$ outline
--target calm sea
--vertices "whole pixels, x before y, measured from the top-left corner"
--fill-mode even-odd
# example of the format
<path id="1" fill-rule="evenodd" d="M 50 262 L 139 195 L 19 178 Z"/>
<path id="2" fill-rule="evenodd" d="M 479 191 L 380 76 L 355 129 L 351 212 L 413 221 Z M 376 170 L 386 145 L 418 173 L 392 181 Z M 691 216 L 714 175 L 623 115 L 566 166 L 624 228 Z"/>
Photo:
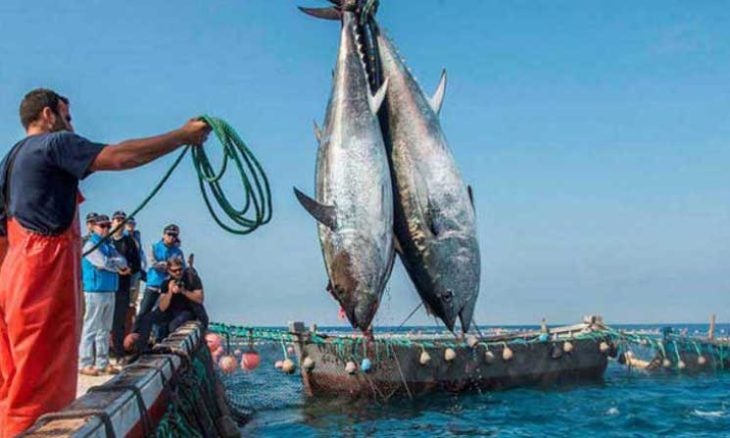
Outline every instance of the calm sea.
<path id="1" fill-rule="evenodd" d="M 303 395 L 299 374 L 285 375 L 273 367 L 273 362 L 283 357 L 281 345 L 265 345 L 258 348 L 262 355 L 262 364 L 256 371 L 248 373 L 238 371 L 232 375 L 223 377 L 229 396 L 234 404 L 251 412 L 251 421 L 241 428 L 244 436 L 300 437 L 319 436 L 490 436 L 513 437 L 544 436 L 604 436 L 627 437 L 660 436 L 730 436 L 730 372 L 692 376 L 659 374 L 653 375 L 630 373 L 623 367 L 611 361 L 602 383 L 543 389 L 526 389 L 456 395 L 444 394 L 421 397 L 415 400 L 401 399 L 382 404 L 342 399 L 309 398 Z M 704 325 L 672 325 L 693 334 L 707 331 Z M 629 326 L 658 331 L 660 326 Z M 727 333 L 730 328 L 725 325 L 717 327 Z"/>

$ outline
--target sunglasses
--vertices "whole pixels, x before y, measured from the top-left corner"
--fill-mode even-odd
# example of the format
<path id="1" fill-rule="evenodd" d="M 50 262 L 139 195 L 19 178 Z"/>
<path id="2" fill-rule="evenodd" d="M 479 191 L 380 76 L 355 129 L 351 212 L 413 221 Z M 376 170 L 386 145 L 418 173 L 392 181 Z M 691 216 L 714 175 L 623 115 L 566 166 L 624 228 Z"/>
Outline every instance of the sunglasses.
<path id="1" fill-rule="evenodd" d="M 109 224 L 106 224 L 102 225 L 95 225 L 103 229 L 110 229 L 111 227 L 111 225 Z"/>
<path id="2" fill-rule="evenodd" d="M 176 233 L 166 233 L 167 236 L 176 237 L 178 237 L 178 234 Z"/>
<path id="3" fill-rule="evenodd" d="M 175 269 L 169 269 L 169 272 L 175 274 L 182 272 L 182 269 L 181 268 L 177 268 Z"/>

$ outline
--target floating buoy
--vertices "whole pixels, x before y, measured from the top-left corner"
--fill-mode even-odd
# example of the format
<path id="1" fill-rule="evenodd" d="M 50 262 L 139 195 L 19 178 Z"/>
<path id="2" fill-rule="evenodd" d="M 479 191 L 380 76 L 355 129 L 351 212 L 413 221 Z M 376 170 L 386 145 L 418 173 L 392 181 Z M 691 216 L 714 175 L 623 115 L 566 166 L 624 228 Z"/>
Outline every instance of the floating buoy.
<path id="1" fill-rule="evenodd" d="M 426 365 L 430 362 L 431 358 L 427 351 L 425 349 L 423 350 L 422 351 L 419 360 L 420 364 L 422 365 Z"/>
<path id="2" fill-rule="evenodd" d="M 242 354 L 241 364 L 241 368 L 247 371 L 251 371 L 255 369 L 259 366 L 260 362 L 260 355 L 254 350 L 249 350 Z"/>
<path id="3" fill-rule="evenodd" d="M 680 370 L 685 369 L 686 367 L 686 365 L 684 361 L 680 359 L 677 365 Z"/>
<path id="4" fill-rule="evenodd" d="M 600 352 L 605 354 L 606 353 L 609 351 L 610 347 L 608 343 L 604 341 L 603 341 L 599 344 L 599 348 Z"/>
<path id="5" fill-rule="evenodd" d="M 477 337 L 473 335 L 470 335 L 467 339 L 467 344 L 470 348 L 474 348 L 478 345 L 479 341 Z"/>
<path id="6" fill-rule="evenodd" d="M 509 347 L 505 346 L 502 352 L 502 357 L 504 361 L 508 361 L 512 359 L 513 357 L 513 353 L 511 349 Z"/>
<path id="7" fill-rule="evenodd" d="M 366 373 L 370 371 L 372 367 L 372 363 L 370 359 L 368 358 L 364 358 L 361 363 L 360 367 L 361 371 Z"/>
<path id="8" fill-rule="evenodd" d="M 310 357 L 308 356 L 304 358 L 302 362 L 302 366 L 305 370 L 309 371 L 313 369 L 315 364 L 314 360 Z"/>
<path id="9" fill-rule="evenodd" d="M 205 336 L 205 340 L 210 352 L 215 352 L 221 345 L 221 339 L 219 335 L 215 333 L 207 333 Z"/>
<path id="10" fill-rule="evenodd" d="M 225 352 L 222 346 L 219 346 L 213 353 L 213 357 L 215 362 L 218 362 L 219 359 L 224 353 Z"/>
<path id="11" fill-rule="evenodd" d="M 282 369 L 283 365 L 283 361 L 281 360 L 279 360 L 275 362 L 274 365 L 276 369 Z"/>
<path id="12" fill-rule="evenodd" d="M 235 357 L 231 355 L 226 355 L 221 358 L 219 362 L 219 366 L 221 370 L 225 373 L 230 374 L 235 370 L 237 366 L 237 362 Z"/>
<path id="13" fill-rule="evenodd" d="M 341 306 L 338 312 L 338 318 L 341 320 L 345 320 L 347 316 L 345 310 Z"/>
<path id="14" fill-rule="evenodd" d="M 662 366 L 665 368 L 670 368 L 672 365 L 671 361 L 667 358 L 664 358 L 662 362 Z"/>
<path id="15" fill-rule="evenodd" d="M 492 351 L 487 350 L 485 354 L 485 359 L 488 364 L 490 364 L 494 363 L 495 359 L 495 356 Z"/>
<path id="16" fill-rule="evenodd" d="M 242 352 L 240 349 L 237 349 L 234 351 L 234 355 L 237 356 L 241 356 Z"/>
<path id="17" fill-rule="evenodd" d="M 565 341 L 563 345 L 563 351 L 567 353 L 571 353 L 572 352 L 574 347 L 572 343 L 569 341 Z"/>
<path id="18" fill-rule="evenodd" d="M 697 359 L 697 364 L 701 366 L 705 365 L 707 361 L 707 360 L 703 355 L 699 355 Z"/>
<path id="19" fill-rule="evenodd" d="M 444 352 L 444 359 L 448 362 L 449 362 L 456 358 L 456 353 L 453 349 L 449 348 L 446 348 Z"/>
<path id="20" fill-rule="evenodd" d="M 541 342 L 545 342 L 549 341 L 550 336 L 549 333 L 541 333 L 538 338 L 539 341 Z"/>
<path id="21" fill-rule="evenodd" d="M 287 358 L 283 361 L 282 366 L 282 371 L 288 374 L 292 374 L 295 371 L 296 367 L 293 361 L 292 360 Z"/>
<path id="22" fill-rule="evenodd" d="M 345 370 L 348 374 L 353 374 L 355 373 L 357 369 L 357 365 L 352 361 L 349 361 L 346 363 Z"/>

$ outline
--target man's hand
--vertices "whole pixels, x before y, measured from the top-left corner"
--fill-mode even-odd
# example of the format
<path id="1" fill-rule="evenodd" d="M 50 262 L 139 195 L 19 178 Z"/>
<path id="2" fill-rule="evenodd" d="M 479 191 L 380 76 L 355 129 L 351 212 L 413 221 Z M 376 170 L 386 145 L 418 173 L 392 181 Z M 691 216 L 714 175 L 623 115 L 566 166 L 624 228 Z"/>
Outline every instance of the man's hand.
<path id="1" fill-rule="evenodd" d="M 130 333 L 124 338 L 123 342 L 124 350 L 128 352 L 133 352 L 134 348 L 140 337 L 141 336 L 137 333 Z"/>
<path id="2" fill-rule="evenodd" d="M 175 280 L 170 280 L 168 287 L 168 291 L 173 294 L 176 294 L 180 292 L 181 290 L 181 288 L 180 288 Z"/>
<path id="3" fill-rule="evenodd" d="M 203 121 L 198 119 L 190 119 L 183 127 L 179 129 L 181 137 L 182 143 L 197 146 L 201 146 L 206 141 L 211 129 L 209 125 Z"/>
<path id="4" fill-rule="evenodd" d="M 130 275 L 131 273 L 131 269 L 127 267 L 127 268 L 118 269 L 118 274 L 121 275 Z"/>

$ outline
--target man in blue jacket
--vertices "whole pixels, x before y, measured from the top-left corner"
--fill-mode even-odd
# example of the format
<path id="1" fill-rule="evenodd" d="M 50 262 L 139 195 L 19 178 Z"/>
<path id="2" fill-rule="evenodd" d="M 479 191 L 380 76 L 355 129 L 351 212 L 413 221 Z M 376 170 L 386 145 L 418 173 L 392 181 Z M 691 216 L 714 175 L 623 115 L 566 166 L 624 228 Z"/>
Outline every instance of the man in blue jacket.
<path id="1" fill-rule="evenodd" d="M 170 224 L 164 228 L 162 239 L 156 243 L 152 245 L 149 255 L 149 269 L 147 273 L 147 278 L 146 287 L 137 317 L 138 319 L 143 317 L 153 309 L 159 298 L 162 284 L 168 278 L 167 267 L 167 263 L 171 260 L 177 258 L 184 261 L 185 259 L 182 251 L 176 243 L 178 240 L 180 231 L 178 226 L 174 224 Z"/>
<path id="2" fill-rule="evenodd" d="M 80 348 L 80 373 L 86 375 L 97 376 L 101 373 L 116 374 L 119 370 L 109 363 L 109 334 L 112 328 L 114 315 L 115 297 L 119 284 L 119 274 L 127 275 L 131 272 L 126 261 L 115 249 L 112 243 L 104 238 L 109 234 L 111 223 L 107 215 L 98 215 L 93 226 L 93 233 L 84 247 L 84 253 L 98 245 L 97 249 L 88 254 L 82 261 L 82 274 L 85 303 L 85 311 Z"/>

